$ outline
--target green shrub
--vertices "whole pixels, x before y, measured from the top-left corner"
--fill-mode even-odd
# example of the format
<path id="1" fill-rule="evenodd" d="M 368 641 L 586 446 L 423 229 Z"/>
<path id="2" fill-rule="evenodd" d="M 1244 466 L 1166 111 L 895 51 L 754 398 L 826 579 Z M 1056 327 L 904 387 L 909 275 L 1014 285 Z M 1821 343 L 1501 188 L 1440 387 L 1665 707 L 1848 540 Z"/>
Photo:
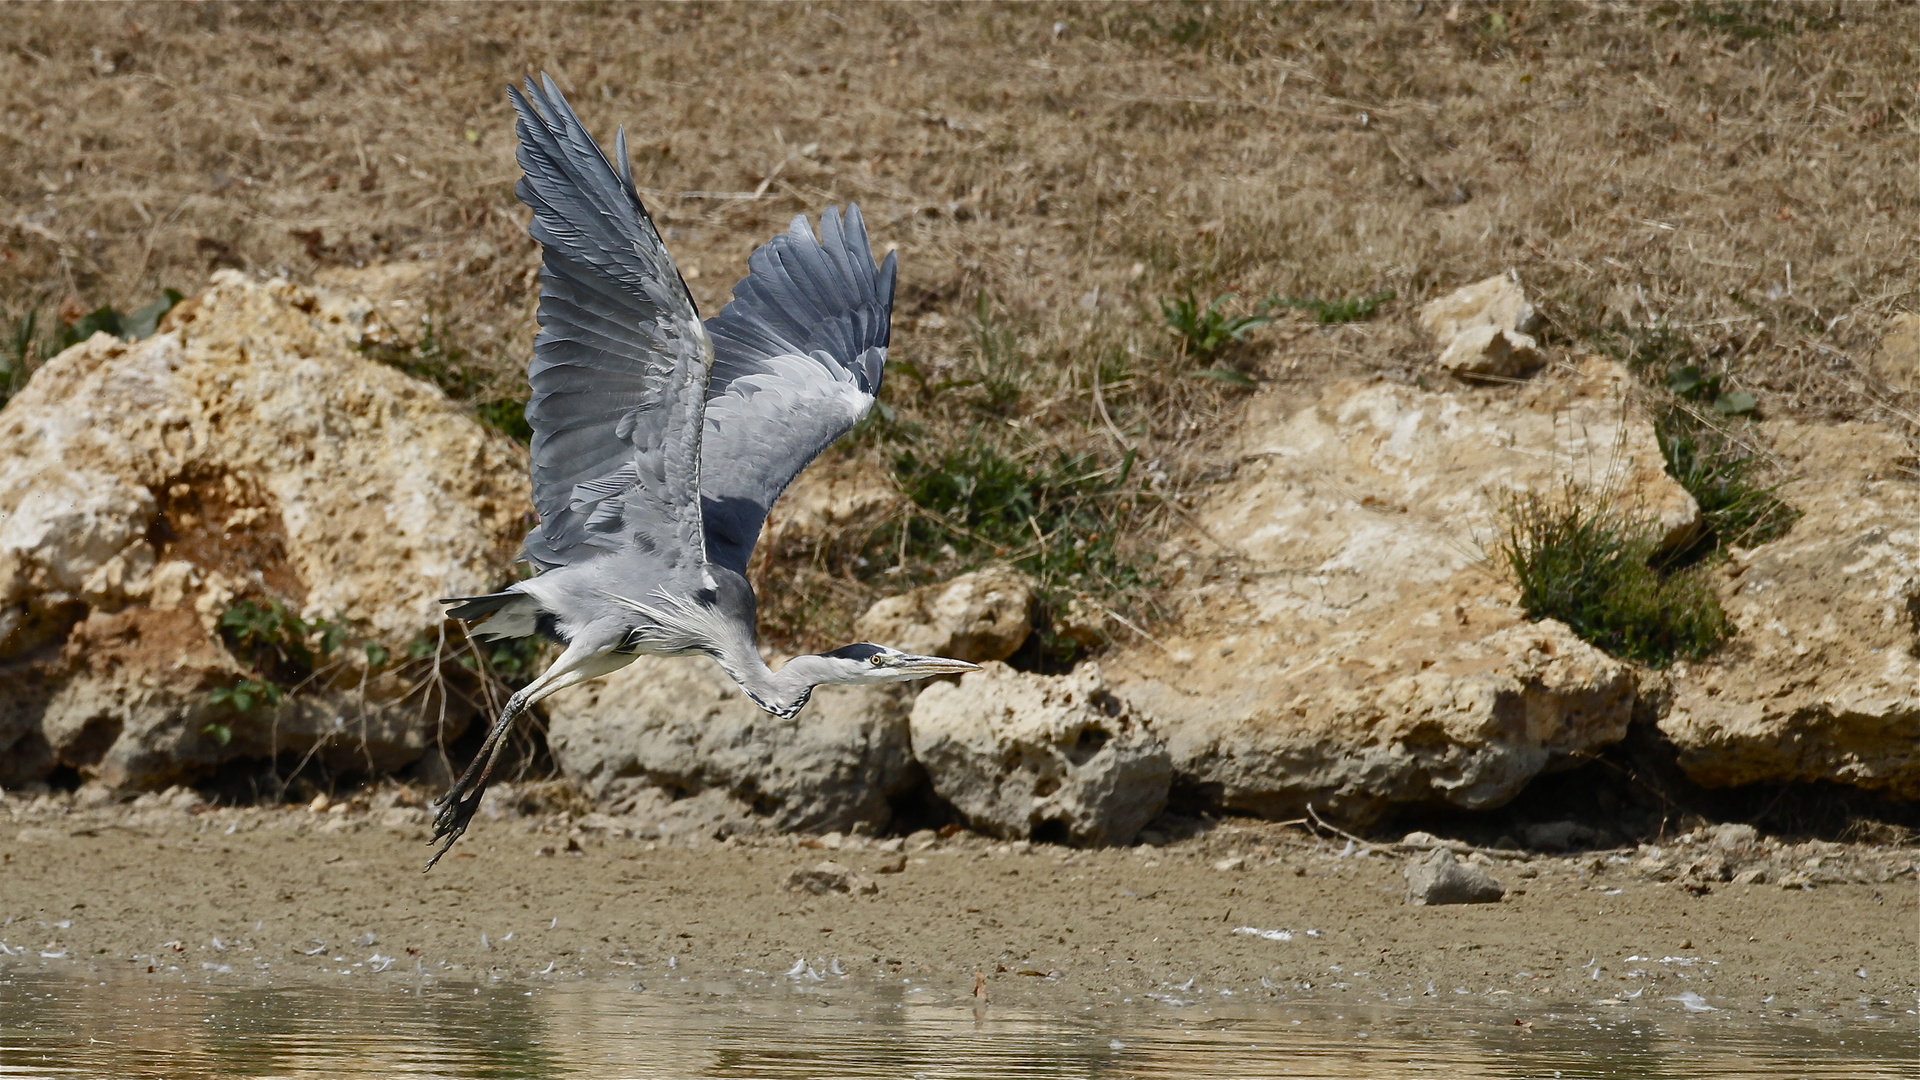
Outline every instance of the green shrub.
<path id="1" fill-rule="evenodd" d="M 946 547 L 963 566 L 1003 561 L 1035 576 L 1045 603 L 1054 603 L 1081 592 L 1102 596 L 1123 607 L 1152 581 L 1121 540 L 1132 497 L 1125 488 L 1135 462 L 1132 453 L 1113 463 L 1062 453 L 1033 463 L 1007 454 L 977 438 L 967 444 L 925 456 L 908 449 L 893 462 L 896 478 L 915 509 L 904 521 L 879 531 L 867 542 L 875 574 L 902 555 L 917 567 L 937 563 Z M 1062 661 L 1076 649 L 1071 643 L 1047 641 L 1043 648 Z"/>
<path id="2" fill-rule="evenodd" d="M 1728 546 L 1750 547 L 1786 535 L 1801 514 L 1777 497 L 1777 487 L 1760 481 L 1761 462 L 1727 433 L 1675 405 L 1656 416 L 1655 431 L 1668 473 L 1690 493 L 1700 507 L 1703 529 L 1687 547 L 1670 558 L 1676 566 L 1698 561 Z"/>
<path id="3" fill-rule="evenodd" d="M 1516 498 L 1506 505 L 1507 531 L 1495 551 L 1518 582 L 1521 605 L 1531 619 L 1554 618 L 1566 624 L 1582 639 L 1614 655 L 1656 667 L 1707 655 L 1732 632 L 1705 571 L 1695 568 L 1663 572 L 1654 565 L 1659 543 L 1651 524 L 1622 511 L 1604 494 L 1580 492 L 1570 486 L 1557 501 L 1533 494 Z"/>

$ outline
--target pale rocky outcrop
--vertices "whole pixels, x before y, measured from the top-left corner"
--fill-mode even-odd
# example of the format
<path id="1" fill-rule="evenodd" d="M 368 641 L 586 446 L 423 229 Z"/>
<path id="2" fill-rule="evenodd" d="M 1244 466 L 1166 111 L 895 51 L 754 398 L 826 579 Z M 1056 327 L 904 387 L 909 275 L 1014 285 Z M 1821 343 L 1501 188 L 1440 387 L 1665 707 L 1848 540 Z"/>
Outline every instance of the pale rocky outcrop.
<path id="1" fill-rule="evenodd" d="M 912 707 L 911 729 L 914 754 L 924 766 L 936 792 L 955 806 L 974 828 L 1010 839 L 1034 838 L 1090 846 L 1126 844 L 1164 807 L 1172 778 L 1168 753 L 1143 716 L 1109 691 L 1096 665 L 1084 665 L 1071 675 L 1052 677 L 1018 672 L 990 662 L 981 671 L 967 673 L 956 683 L 932 683 Z"/>
<path id="2" fill-rule="evenodd" d="M 877 602 L 855 622 L 855 634 L 864 640 L 921 655 L 942 656 L 976 663 L 1008 659 L 1024 643 L 1030 632 L 1037 587 L 1032 578 L 1016 570 L 996 565 Z"/>
<path id="3" fill-rule="evenodd" d="M 1437 367 L 1464 378 L 1511 379 L 1521 377 L 1541 366 L 1545 361 L 1532 334 L 1538 327 L 1538 314 L 1516 281 L 1505 275 L 1496 275 L 1424 304 L 1418 317 L 1420 327 L 1430 335 L 1438 352 Z"/>
<path id="4" fill-rule="evenodd" d="M 221 272 L 207 293 L 178 306 L 155 337 L 131 344 L 101 333 L 48 362 L 0 414 L 0 684 L 0 740 L 15 735 L 14 753 L 122 784 L 154 786 L 203 772 L 220 761 L 280 749 L 300 751 L 327 733 L 330 754 L 354 742 L 360 768 L 395 768 L 427 743 L 424 717 L 356 715 L 324 692 L 242 714 L 209 705 L 205 693 L 244 674 L 217 637 L 217 619 L 235 598 L 277 598 L 308 618 L 331 618 L 395 652 L 441 619 L 436 597 L 487 589 L 507 577 L 529 507 L 524 455 L 512 442 L 485 429 L 436 389 L 359 355 L 354 345 L 378 325 L 367 301 Z"/>
<path id="5" fill-rule="evenodd" d="M 1872 424 L 1809 425 L 1785 422 L 1771 425 L 1773 441 L 1789 476 L 1779 495 L 1804 514 L 1786 535 L 1753 550 L 1735 551 L 1723 570 L 1722 602 L 1737 632 L 1720 654 L 1703 663 L 1681 664 L 1672 668 L 1673 702 L 1658 725 L 1679 750 L 1679 763 L 1695 781 L 1711 786 L 1788 781 L 1837 781 L 1909 799 L 1920 798 L 1920 478 L 1913 473 L 1913 448 L 1905 439 Z"/>
<path id="6" fill-rule="evenodd" d="M 634 799 L 638 789 L 663 789 L 681 797 L 717 789 L 752 807 L 766 827 L 787 830 L 849 830 L 859 825 L 882 830 L 892 819 L 892 801 L 909 795 L 924 779 L 911 754 L 907 721 L 910 687 L 818 687 L 799 716 L 786 720 L 762 711 L 710 659 L 643 656 L 605 678 L 561 692 L 548 699 L 548 744 L 562 771 L 598 799 Z"/>
<path id="7" fill-rule="evenodd" d="M 1636 673 L 1551 621 L 1528 623 L 1512 586 L 1486 553 L 1502 533 L 1502 501 L 1518 493 L 1563 496 L 1569 480 L 1645 510 L 1672 543 L 1697 528 L 1698 508 L 1667 475 L 1650 426 L 1629 403 L 1629 378 L 1617 365 L 1591 359 L 1515 387 L 1430 392 L 1385 382 L 1336 384 L 1306 405 L 1274 397 L 1252 403 L 1238 477 L 1218 488 L 1197 512 L 1206 535 L 1189 541 L 1196 548 L 1230 546 L 1239 564 L 1232 579 L 1187 581 L 1190 599 L 1160 645 L 1135 645 L 1106 663 L 1121 693 L 1157 719 L 1183 786 L 1204 803 L 1269 816 L 1293 816 L 1310 804 L 1360 822 L 1375 819 L 1396 804 L 1444 804 L 1475 810 L 1504 804 L 1540 773 L 1624 736 L 1636 696 Z M 1162 564 L 1174 574 L 1200 574 L 1191 556 L 1171 549 Z"/>

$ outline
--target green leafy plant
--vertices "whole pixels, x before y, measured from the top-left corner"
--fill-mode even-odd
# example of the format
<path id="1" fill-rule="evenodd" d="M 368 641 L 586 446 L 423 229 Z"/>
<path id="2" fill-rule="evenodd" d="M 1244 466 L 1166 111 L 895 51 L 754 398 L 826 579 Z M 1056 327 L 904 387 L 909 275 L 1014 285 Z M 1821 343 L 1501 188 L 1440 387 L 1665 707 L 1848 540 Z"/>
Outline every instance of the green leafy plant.
<path id="1" fill-rule="evenodd" d="M 283 689 L 270 683 L 243 677 L 231 685 L 216 688 L 208 693 L 210 703 L 227 705 L 239 713 L 247 713 L 257 702 L 269 706 L 278 704 L 285 697 Z M 210 724 L 208 728 L 220 728 L 223 734 L 216 734 L 210 731 L 221 746 L 227 745 L 231 738 L 231 733 L 224 725 Z"/>
<path id="2" fill-rule="evenodd" d="M 1521 605 L 1531 619 L 1554 618 L 1568 625 L 1579 637 L 1612 654 L 1656 667 L 1707 655 L 1732 632 L 1709 581 L 1698 568 L 1662 572 L 1655 564 L 1659 544 L 1651 525 L 1621 510 L 1603 493 L 1582 492 L 1570 486 L 1558 500 L 1531 494 L 1514 499 L 1506 506 L 1507 528 L 1494 553 L 1505 563 L 1519 587 Z"/>
<path id="3" fill-rule="evenodd" d="M 1722 415 L 1739 416 L 1753 413 L 1758 401 L 1753 394 L 1743 391 L 1727 392 L 1723 390 L 1724 373 L 1706 374 L 1697 365 L 1689 364 L 1669 373 L 1666 380 L 1666 388 L 1680 398 L 1702 403 Z"/>
<path id="4" fill-rule="evenodd" d="M 277 599 L 259 601 L 240 599 L 223 612 L 217 624 L 228 649 L 272 682 L 282 686 L 295 684 L 312 675 L 318 664 L 335 653 L 351 637 L 347 626 L 324 618 L 306 622 Z"/>
<path id="5" fill-rule="evenodd" d="M 1263 310 L 1286 308 L 1308 311 L 1320 324 L 1334 324 L 1368 320 L 1373 318 L 1383 304 L 1395 298 L 1396 294 L 1390 289 L 1369 295 L 1324 300 L 1311 296 L 1270 297 L 1263 306 Z"/>
<path id="6" fill-rule="evenodd" d="M 1223 309 L 1233 293 L 1222 294 L 1205 306 L 1200 305 L 1192 290 L 1183 297 L 1163 298 L 1160 303 L 1164 324 L 1175 335 L 1187 357 L 1198 364 L 1209 364 L 1229 348 L 1243 340 L 1252 330 L 1272 322 L 1273 317 L 1262 314 L 1229 316 Z"/>

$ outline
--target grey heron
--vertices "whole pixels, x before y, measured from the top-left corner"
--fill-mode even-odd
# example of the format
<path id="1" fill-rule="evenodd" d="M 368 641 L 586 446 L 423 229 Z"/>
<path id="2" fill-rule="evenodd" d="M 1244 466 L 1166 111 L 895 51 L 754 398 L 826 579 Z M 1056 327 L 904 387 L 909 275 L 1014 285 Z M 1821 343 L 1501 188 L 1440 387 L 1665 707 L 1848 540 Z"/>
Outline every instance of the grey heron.
<path id="1" fill-rule="evenodd" d="M 824 210 L 817 239 L 804 214 L 749 257 L 749 270 L 717 317 L 704 321 L 635 188 L 622 129 L 610 161 L 548 77 L 508 94 L 518 115 L 518 197 L 533 210 L 531 233 L 544 249 L 537 336 L 529 365 L 532 493 L 539 520 L 523 549 L 538 574 L 494 594 L 445 599 L 450 617 L 477 622 L 471 633 L 483 640 L 545 634 L 565 647 L 541 675 L 510 697 L 470 766 L 436 804 L 433 865 L 463 833 L 478 807 L 509 730 L 530 706 L 559 690 L 608 674 L 643 654 L 710 656 L 761 709 L 787 719 L 798 713 L 817 684 L 882 684 L 973 670 L 974 664 L 863 643 L 792 659 L 775 671 L 759 655 L 748 561 L 773 503 L 809 462 L 868 413 L 881 386 L 897 267 L 893 253 L 876 266 L 859 208 Z"/>

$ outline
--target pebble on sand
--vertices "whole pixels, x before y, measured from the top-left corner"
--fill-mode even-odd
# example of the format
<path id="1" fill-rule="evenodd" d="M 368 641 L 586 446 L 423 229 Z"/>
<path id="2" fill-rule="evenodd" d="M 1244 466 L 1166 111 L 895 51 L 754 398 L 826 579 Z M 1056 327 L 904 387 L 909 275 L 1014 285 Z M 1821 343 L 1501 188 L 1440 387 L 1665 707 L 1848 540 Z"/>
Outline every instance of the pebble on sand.
<path id="1" fill-rule="evenodd" d="M 1471 903 L 1494 903 L 1501 900 L 1505 890 L 1480 866 L 1460 863 L 1450 850 L 1439 847 L 1418 861 L 1409 864 L 1406 871 L 1409 890 L 1408 904 L 1423 906 Z"/>

